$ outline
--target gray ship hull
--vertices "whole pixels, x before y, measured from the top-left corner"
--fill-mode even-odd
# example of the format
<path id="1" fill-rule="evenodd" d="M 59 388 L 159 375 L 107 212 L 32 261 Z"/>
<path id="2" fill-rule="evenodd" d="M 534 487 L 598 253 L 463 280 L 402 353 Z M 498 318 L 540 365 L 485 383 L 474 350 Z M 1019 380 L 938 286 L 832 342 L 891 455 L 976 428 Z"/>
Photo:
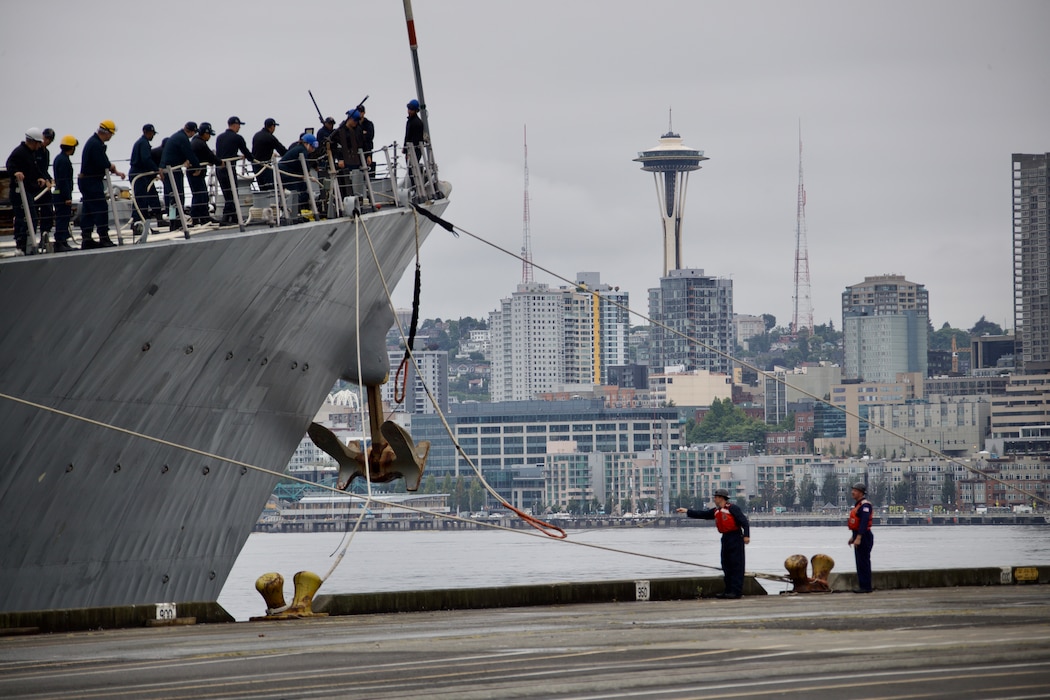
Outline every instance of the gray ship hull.
<path id="1" fill-rule="evenodd" d="M 276 477 L 181 449 L 185 446 L 281 473 L 337 377 L 357 377 L 358 313 L 361 331 L 363 379 L 378 382 L 388 369 L 383 338 L 393 318 L 369 245 L 352 220 L 340 219 L 256 232 L 222 232 L 208 237 L 80 253 L 11 259 L 0 263 L 0 393 L 165 441 L 158 443 L 0 397 L 0 611 L 13 611 L 215 600 L 276 481 Z M 390 209 L 363 217 L 389 286 L 396 283 L 416 252 L 417 224 L 421 241 L 433 224 L 405 209 Z M 441 199 L 430 208 L 440 215 L 448 203 Z"/>

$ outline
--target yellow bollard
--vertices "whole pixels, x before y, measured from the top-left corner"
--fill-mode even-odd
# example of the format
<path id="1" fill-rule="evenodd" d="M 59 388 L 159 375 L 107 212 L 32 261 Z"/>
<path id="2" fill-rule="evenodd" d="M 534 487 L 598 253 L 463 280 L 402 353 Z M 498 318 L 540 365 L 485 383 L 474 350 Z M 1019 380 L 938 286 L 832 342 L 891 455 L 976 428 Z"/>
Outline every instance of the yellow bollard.
<path id="1" fill-rule="evenodd" d="M 283 592 L 284 578 L 278 573 L 267 573 L 259 577 L 255 584 L 256 589 L 263 597 L 267 607 L 267 614 L 272 610 L 280 609 L 285 607 L 285 602 Z"/>
<path id="2" fill-rule="evenodd" d="M 307 571 L 300 571 L 293 576 L 294 587 L 293 601 L 288 612 L 302 615 L 313 615 L 312 606 L 313 599 L 322 582 L 319 576 L 315 573 Z"/>

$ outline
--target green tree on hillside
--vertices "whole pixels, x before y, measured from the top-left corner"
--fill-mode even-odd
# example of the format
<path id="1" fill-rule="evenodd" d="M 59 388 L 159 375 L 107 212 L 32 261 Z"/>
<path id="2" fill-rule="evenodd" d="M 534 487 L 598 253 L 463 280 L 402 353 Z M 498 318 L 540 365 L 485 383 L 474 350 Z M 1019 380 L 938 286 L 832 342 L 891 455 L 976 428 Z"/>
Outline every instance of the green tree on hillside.
<path id="1" fill-rule="evenodd" d="M 731 399 L 727 398 L 723 400 L 715 399 L 712 403 L 710 409 L 699 423 L 687 424 L 686 444 L 721 442 L 748 442 L 758 445 L 764 445 L 767 426 L 761 421 L 748 417 L 740 407 L 734 405 Z"/>

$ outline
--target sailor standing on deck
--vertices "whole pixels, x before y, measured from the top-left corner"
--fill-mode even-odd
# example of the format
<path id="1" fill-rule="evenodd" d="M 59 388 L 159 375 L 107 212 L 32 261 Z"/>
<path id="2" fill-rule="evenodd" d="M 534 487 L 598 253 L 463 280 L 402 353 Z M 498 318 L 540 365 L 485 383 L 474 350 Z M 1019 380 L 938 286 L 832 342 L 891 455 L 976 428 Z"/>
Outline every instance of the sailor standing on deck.
<path id="1" fill-rule="evenodd" d="M 35 216 L 39 220 L 38 233 L 41 239 L 52 230 L 54 223 L 54 211 L 50 189 L 45 188 L 37 200 L 37 212 Z M 42 147 L 33 153 L 37 160 L 38 168 L 46 180 L 53 181 L 50 172 L 51 160 L 48 148 L 55 140 L 55 131 L 51 128 L 45 128 L 41 131 L 43 136 Z"/>
<path id="2" fill-rule="evenodd" d="M 239 152 L 247 160 L 253 160 L 253 156 L 246 143 L 244 137 L 239 134 L 240 128 L 244 123 L 236 115 L 228 118 L 228 129 L 216 138 L 216 155 L 222 163 L 218 168 L 218 177 L 224 200 L 224 205 L 221 222 L 225 224 L 237 223 L 236 211 L 237 195 L 235 188 L 235 183 L 231 183 L 225 161 L 235 158 Z"/>
<path id="3" fill-rule="evenodd" d="M 850 511 L 848 519 L 848 526 L 851 532 L 849 543 L 854 549 L 858 583 L 858 587 L 853 589 L 853 593 L 871 593 L 873 589 L 870 556 L 873 545 L 873 534 L 871 528 L 873 512 L 873 507 L 866 497 L 867 486 L 862 482 L 858 482 L 852 485 L 851 494 L 855 501 L 855 505 Z"/>
<path id="4" fill-rule="evenodd" d="M 24 141 L 13 150 L 6 162 L 6 169 L 10 176 L 10 201 L 14 215 L 14 236 L 17 249 L 23 253 L 32 254 L 38 251 L 27 250 L 28 230 L 28 223 L 18 187 L 24 187 L 26 196 L 30 204 L 30 215 L 35 221 L 35 210 L 32 206 L 35 195 L 48 185 L 46 178 L 39 170 L 34 152 L 43 147 L 43 136 L 40 128 L 30 128 L 25 133 Z"/>
<path id="5" fill-rule="evenodd" d="M 201 167 L 189 170 L 187 174 L 192 195 L 191 217 L 193 225 L 200 225 L 210 223 L 209 200 L 206 177 L 208 164 L 221 165 L 221 161 L 208 145 L 208 141 L 215 133 L 210 122 L 201 122 L 197 135 L 191 141 L 191 148 L 200 163 Z"/>
<path id="6" fill-rule="evenodd" d="M 742 598 L 745 566 L 745 545 L 750 542 L 748 519 L 737 505 L 729 502 L 729 491 L 722 488 L 715 491 L 713 497 L 716 507 L 712 509 L 700 510 L 677 508 L 676 512 L 685 514 L 691 518 L 714 520 L 718 531 L 722 533 L 721 544 L 721 561 L 725 585 L 724 593 L 716 594 L 715 598 L 732 599 Z"/>
<path id="7" fill-rule="evenodd" d="M 157 167 L 152 158 L 151 142 L 156 132 L 153 124 L 147 123 L 142 128 L 142 136 L 134 143 L 129 166 L 129 175 L 131 179 L 135 201 L 137 208 L 133 208 L 132 221 L 138 221 L 155 218 L 158 223 L 162 222 L 160 202 L 156 183 Z"/>
<path id="8" fill-rule="evenodd" d="M 81 222 L 82 250 L 115 246 L 108 236 L 109 212 L 105 178 L 107 170 L 121 178 L 126 177 L 108 160 L 106 143 L 115 135 L 116 125 L 112 120 L 103 120 L 95 133 L 87 140 L 82 156 L 81 169 L 78 179 L 78 187 L 82 195 L 83 205 L 80 218 Z M 92 233 L 96 228 L 99 234 L 99 242 L 92 239 Z"/>
<path id="9" fill-rule="evenodd" d="M 52 200 L 55 208 L 55 229 L 54 252 L 68 252 L 74 250 L 69 243 L 70 235 L 70 224 L 72 217 L 72 200 L 74 173 L 71 158 L 79 144 L 78 140 L 72 135 L 65 135 L 60 142 L 60 152 L 54 160 L 54 187 Z"/>
<path id="10" fill-rule="evenodd" d="M 275 128 L 280 125 L 272 118 L 267 118 L 264 123 L 264 127 L 253 136 L 251 152 L 257 163 L 253 164 L 256 175 L 256 181 L 261 191 L 274 190 L 274 174 L 268 167 L 275 151 L 282 156 L 286 154 L 287 149 L 274 135 Z"/>
<path id="11" fill-rule="evenodd" d="M 164 174 L 166 205 L 169 211 L 169 230 L 175 230 L 180 227 L 176 205 L 176 196 L 184 205 L 184 176 L 182 167 L 187 164 L 193 167 L 200 167 L 200 162 L 190 146 L 190 137 L 196 134 L 198 128 L 196 122 L 190 121 L 185 123 L 183 129 L 174 133 L 167 139 L 162 152 L 160 167 L 164 169 L 169 167 L 173 168 L 171 178 Z M 174 187 L 170 180 L 174 179 Z"/>
<path id="12" fill-rule="evenodd" d="M 343 124 L 332 134 L 330 140 L 340 179 L 340 189 L 344 195 L 355 195 L 360 196 L 364 191 L 364 180 L 361 168 L 360 151 L 361 147 L 359 137 L 358 127 L 361 115 L 355 108 L 346 112 L 347 117 Z"/>
<path id="13" fill-rule="evenodd" d="M 297 218 L 299 213 L 308 203 L 308 199 L 309 173 L 305 171 L 299 157 L 303 155 L 308 165 L 311 155 L 317 147 L 318 142 L 316 137 L 312 134 L 307 133 L 302 136 L 299 142 L 293 145 L 280 160 L 278 166 L 282 176 L 281 179 L 283 188 L 293 193 L 292 208 Z"/>
<path id="14" fill-rule="evenodd" d="M 358 138 L 360 145 L 364 152 L 365 156 L 365 161 L 368 167 L 370 177 L 374 178 L 375 170 L 375 163 L 373 158 L 375 127 L 373 122 L 367 118 L 365 114 L 366 111 L 363 103 L 355 108 L 359 113 L 360 117 L 358 127 Z"/>

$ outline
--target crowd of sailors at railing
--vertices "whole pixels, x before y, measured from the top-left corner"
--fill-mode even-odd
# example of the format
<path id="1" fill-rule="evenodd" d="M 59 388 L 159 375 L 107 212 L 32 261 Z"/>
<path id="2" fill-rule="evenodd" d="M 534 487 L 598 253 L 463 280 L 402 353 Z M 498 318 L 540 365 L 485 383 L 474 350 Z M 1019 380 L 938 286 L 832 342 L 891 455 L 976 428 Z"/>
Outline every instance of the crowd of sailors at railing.
<path id="1" fill-rule="evenodd" d="M 152 230 L 151 222 L 171 231 L 182 231 L 187 239 L 194 227 L 246 226 L 259 223 L 277 225 L 362 213 L 441 197 L 433 157 L 419 114 L 420 104 L 415 98 L 407 104 L 408 116 L 402 151 L 406 174 L 398 180 L 398 143 L 374 147 L 375 130 L 362 103 L 349 111 L 339 125 L 329 116 L 316 134 L 309 128 L 287 149 L 274 134 L 278 123 L 270 117 L 253 137 L 251 149 L 239 132 L 244 122 L 231 115 L 213 150 L 208 141 L 217 134 L 210 122 L 189 122 L 154 147 L 155 127 L 146 123 L 133 147 L 127 175 L 107 155 L 107 144 L 118 130 L 113 120 L 104 120 L 84 145 L 76 184 L 80 194 L 80 249 L 106 248 L 123 243 L 122 225 L 130 225 L 134 242 L 146 242 Z M 7 160 L 16 247 L 23 254 L 76 250 L 71 228 L 75 214 L 72 158 L 80 142 L 70 134 L 59 140 L 60 152 L 51 164 L 48 148 L 55 139 L 55 130 L 31 128 Z M 130 179 L 130 188 L 114 184 L 113 178 Z M 109 236 L 111 222 L 117 230 L 117 243 Z M 184 192 L 187 180 L 191 195 L 188 202 Z M 125 201 L 123 217 L 119 201 Z"/>

